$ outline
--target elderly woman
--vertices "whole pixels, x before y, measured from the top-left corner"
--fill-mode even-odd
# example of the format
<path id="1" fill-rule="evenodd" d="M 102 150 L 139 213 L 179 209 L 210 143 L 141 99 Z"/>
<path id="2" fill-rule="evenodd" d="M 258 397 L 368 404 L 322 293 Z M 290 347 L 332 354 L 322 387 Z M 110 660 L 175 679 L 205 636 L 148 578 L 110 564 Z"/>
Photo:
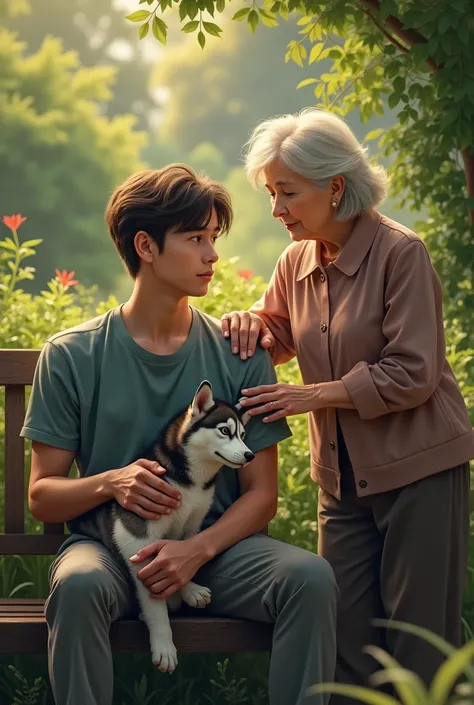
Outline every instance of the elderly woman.
<path id="1" fill-rule="evenodd" d="M 266 293 L 248 312 L 232 312 L 222 317 L 223 334 L 230 337 L 233 350 L 245 358 L 253 353 L 257 339 L 271 351 L 275 365 L 297 356 L 304 385 L 279 384 L 243 390 L 243 404 L 254 414 L 264 414 L 267 422 L 293 414 L 308 413 L 312 478 L 319 486 L 319 552 L 332 564 L 340 589 L 337 681 L 365 685 L 378 664 L 362 651 L 367 644 L 382 645 L 404 666 L 429 683 L 442 658 L 434 648 L 400 630 L 375 628 L 373 619 L 379 617 L 422 625 L 458 646 L 462 640 L 462 596 L 468 558 L 470 473 L 468 461 L 474 457 L 474 435 L 463 399 L 445 355 L 441 285 L 422 240 L 413 232 L 374 209 L 386 193 L 387 181 L 383 168 L 371 164 L 366 151 L 341 118 L 309 108 L 300 113 L 267 120 L 254 129 L 246 155 L 246 170 L 253 184 L 263 183 L 270 197 L 273 216 L 281 221 L 293 241 L 279 258 Z"/>

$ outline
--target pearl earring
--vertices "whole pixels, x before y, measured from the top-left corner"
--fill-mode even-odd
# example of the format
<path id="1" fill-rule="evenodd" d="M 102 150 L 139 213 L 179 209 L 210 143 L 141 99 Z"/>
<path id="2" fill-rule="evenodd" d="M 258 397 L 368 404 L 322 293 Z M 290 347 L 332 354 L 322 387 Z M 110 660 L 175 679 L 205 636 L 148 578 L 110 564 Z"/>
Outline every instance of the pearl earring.
<path id="1" fill-rule="evenodd" d="M 336 199 L 333 199 L 332 203 L 332 207 L 335 208 L 336 208 L 338 204 Z"/>

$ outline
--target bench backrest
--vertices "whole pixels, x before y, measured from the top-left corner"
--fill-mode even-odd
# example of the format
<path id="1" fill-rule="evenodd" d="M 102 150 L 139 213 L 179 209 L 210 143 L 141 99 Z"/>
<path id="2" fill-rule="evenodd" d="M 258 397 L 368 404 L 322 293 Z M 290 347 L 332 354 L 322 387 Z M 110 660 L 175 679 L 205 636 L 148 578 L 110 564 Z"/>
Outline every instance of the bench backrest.
<path id="1" fill-rule="evenodd" d="M 0 354 L 0 387 L 5 387 L 5 427 L 4 450 L 4 467 L 3 490 L 5 511 L 4 516 L 4 527 L 0 526 L 0 554 L 14 554 L 27 555 L 38 554 L 47 555 L 54 554 L 64 540 L 64 524 L 43 524 L 43 533 L 25 534 L 26 482 L 24 441 L 19 434 L 24 421 L 26 388 L 31 385 L 40 350 L 9 350 L 1 349 Z"/>

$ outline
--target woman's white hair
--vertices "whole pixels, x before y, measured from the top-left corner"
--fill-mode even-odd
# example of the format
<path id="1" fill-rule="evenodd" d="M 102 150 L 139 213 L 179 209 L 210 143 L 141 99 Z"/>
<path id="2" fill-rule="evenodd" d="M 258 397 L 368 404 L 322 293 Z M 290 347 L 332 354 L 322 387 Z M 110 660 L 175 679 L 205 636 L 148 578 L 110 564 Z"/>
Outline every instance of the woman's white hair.
<path id="1" fill-rule="evenodd" d="M 334 114 L 314 108 L 307 108 L 298 113 L 280 116 L 263 121 L 255 129 L 246 145 L 245 164 L 247 175 L 255 187 L 262 181 L 264 169 L 276 159 L 293 172 L 309 179 L 319 188 L 327 188 L 332 178 L 339 175 L 344 176 L 345 184 L 343 196 L 338 205 L 336 217 L 340 220 L 350 219 L 377 205 L 385 198 L 388 185 L 388 175 L 383 167 L 371 164 L 367 148 L 362 145 L 345 122 Z"/>

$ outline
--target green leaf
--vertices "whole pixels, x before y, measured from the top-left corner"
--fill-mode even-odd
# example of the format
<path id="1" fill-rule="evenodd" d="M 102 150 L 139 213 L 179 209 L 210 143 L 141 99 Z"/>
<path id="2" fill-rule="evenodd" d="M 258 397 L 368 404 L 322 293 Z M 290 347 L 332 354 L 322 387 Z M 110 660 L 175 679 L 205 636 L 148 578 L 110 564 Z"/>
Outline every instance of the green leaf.
<path id="1" fill-rule="evenodd" d="M 182 27 L 182 31 L 185 33 L 190 33 L 195 31 L 199 26 L 199 21 L 191 21 Z"/>
<path id="2" fill-rule="evenodd" d="M 202 0 L 207 11 L 211 16 L 212 17 L 214 17 L 214 4 L 213 0 Z"/>
<path id="3" fill-rule="evenodd" d="M 182 0 L 179 6 L 179 17 L 182 22 L 188 15 L 188 1 L 186 0 Z"/>
<path id="4" fill-rule="evenodd" d="M 421 678 L 414 673 L 402 667 L 389 653 L 378 647 L 368 646 L 363 650 L 382 665 L 386 670 L 377 673 L 378 679 L 377 685 L 388 682 L 392 683 L 403 705 L 419 705 L 424 702 L 428 702 L 428 692 Z"/>
<path id="5" fill-rule="evenodd" d="M 397 61 L 392 61 L 385 69 L 385 76 L 388 78 L 392 78 L 398 75 L 401 69 L 401 64 Z"/>
<path id="6" fill-rule="evenodd" d="M 298 83 L 296 87 L 297 89 L 302 88 L 306 86 L 314 84 L 319 82 L 319 80 L 315 78 L 307 78 Z"/>
<path id="7" fill-rule="evenodd" d="M 222 32 L 222 29 L 217 25 L 213 23 L 209 22 L 203 21 L 203 26 L 207 33 L 211 35 L 216 37 L 220 37 L 220 33 Z"/>
<path id="8" fill-rule="evenodd" d="M 464 22 L 459 25 L 458 30 L 458 35 L 463 44 L 467 47 L 469 47 L 471 40 L 470 30 L 467 22 Z"/>
<path id="9" fill-rule="evenodd" d="M 201 31 L 199 31 L 198 34 L 198 42 L 202 50 L 203 49 L 204 49 L 206 41 L 206 39 L 205 34 Z"/>
<path id="10" fill-rule="evenodd" d="M 142 39 L 147 36 L 149 29 L 149 22 L 142 24 L 139 28 L 139 38 Z"/>
<path id="11" fill-rule="evenodd" d="M 258 14 L 256 10 L 252 9 L 248 14 L 247 23 L 252 33 L 255 33 L 257 27 L 259 22 L 259 18 Z"/>
<path id="12" fill-rule="evenodd" d="M 15 252 L 16 252 L 17 248 L 17 246 L 11 239 L 7 238 L 5 240 L 1 241 L 0 242 L 0 247 L 11 250 Z"/>
<path id="13" fill-rule="evenodd" d="M 242 8 L 239 10 L 233 15 L 232 20 L 242 21 L 249 13 L 250 12 L 250 8 Z"/>
<path id="14" fill-rule="evenodd" d="M 166 44 L 167 36 L 167 26 L 165 22 L 159 18 L 155 14 L 153 19 L 152 30 L 155 38 L 163 44 Z"/>
<path id="15" fill-rule="evenodd" d="M 196 17 L 199 11 L 199 8 L 195 0 L 189 0 L 188 5 L 187 15 L 192 21 Z"/>
<path id="16" fill-rule="evenodd" d="M 450 15 L 447 13 L 445 13 L 440 16 L 438 24 L 439 34 L 443 34 L 447 31 L 451 24 Z"/>
<path id="17" fill-rule="evenodd" d="M 365 141 L 370 141 L 378 139 L 384 132 L 385 131 L 383 128 L 379 128 L 371 131 L 367 133 L 365 137 Z"/>
<path id="18" fill-rule="evenodd" d="M 360 686 L 354 686 L 336 683 L 330 683 L 326 684 L 321 684 L 311 687 L 308 692 L 312 694 L 329 693 L 334 694 L 338 694 L 359 700 L 370 705 L 400 705 L 399 701 L 389 695 Z"/>
<path id="19" fill-rule="evenodd" d="M 216 8 L 219 13 L 221 13 L 224 11 L 225 7 L 225 0 L 216 0 Z"/>
<path id="20" fill-rule="evenodd" d="M 306 58 L 307 52 L 306 48 L 302 45 L 296 42 L 293 46 L 290 53 L 291 58 L 295 63 L 301 67 L 303 67 L 303 59 Z"/>
<path id="21" fill-rule="evenodd" d="M 268 26 L 278 26 L 278 23 L 274 14 L 263 8 L 259 8 L 258 11 L 260 15 L 262 23 Z"/>
<path id="22" fill-rule="evenodd" d="M 147 19 L 151 15 L 151 11 L 142 10 L 138 10 L 125 17 L 125 19 L 126 19 L 133 22 L 138 22 Z"/>
<path id="23" fill-rule="evenodd" d="M 400 94 L 405 90 L 406 82 L 405 78 L 402 76 L 397 76 L 394 80 L 393 84 L 393 88 L 395 93 Z"/>
<path id="24" fill-rule="evenodd" d="M 441 665 L 432 682 L 431 695 L 431 702 L 435 705 L 443 705 L 448 699 L 452 688 L 455 684 L 461 674 L 465 671 L 465 667 L 469 664 L 474 656 L 474 641 L 466 644 Z"/>
<path id="25" fill-rule="evenodd" d="M 13 591 L 10 592 L 8 597 L 11 598 L 22 589 L 25 587 L 30 587 L 34 586 L 34 583 L 30 582 L 23 582 L 11 590 Z"/>
<path id="26" fill-rule="evenodd" d="M 418 637 L 427 641 L 436 648 L 444 655 L 449 657 L 457 653 L 457 649 L 449 643 L 445 639 L 425 628 L 417 625 L 396 620 L 378 619 L 373 619 L 372 624 L 376 627 L 395 629 L 400 630 Z M 462 671 L 474 682 L 474 666 L 466 664 Z"/>
<path id="27" fill-rule="evenodd" d="M 311 64 L 318 59 L 324 47 L 324 43 L 316 43 L 311 49 L 311 51 L 309 57 L 309 62 L 307 63 Z"/>
<path id="28" fill-rule="evenodd" d="M 394 92 L 388 96 L 388 106 L 392 109 L 396 107 L 400 101 L 400 99 L 399 95 Z"/>
<path id="29" fill-rule="evenodd" d="M 279 24 L 275 17 L 275 19 L 270 19 L 264 16 L 261 16 L 261 21 L 264 26 L 271 27 L 275 27 L 279 26 Z"/>
<path id="30" fill-rule="evenodd" d="M 42 243 L 43 241 L 43 239 L 34 239 L 32 240 L 28 240 L 21 244 L 26 247 L 35 247 Z"/>

